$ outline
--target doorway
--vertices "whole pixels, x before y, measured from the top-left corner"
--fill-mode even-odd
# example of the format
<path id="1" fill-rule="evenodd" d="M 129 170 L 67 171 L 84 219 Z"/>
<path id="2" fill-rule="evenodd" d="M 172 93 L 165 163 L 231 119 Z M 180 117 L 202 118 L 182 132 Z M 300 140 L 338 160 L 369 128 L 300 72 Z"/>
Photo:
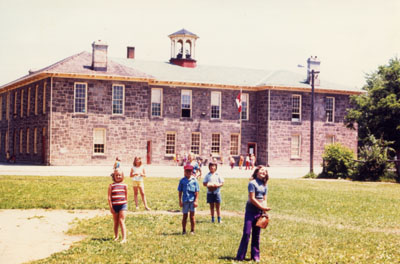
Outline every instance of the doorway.
<path id="1" fill-rule="evenodd" d="M 248 143 L 247 152 L 248 154 L 252 154 L 256 155 L 257 151 L 256 153 L 257 150 L 256 147 L 257 149 L 257 144 L 254 142 L 250 142 Z"/>

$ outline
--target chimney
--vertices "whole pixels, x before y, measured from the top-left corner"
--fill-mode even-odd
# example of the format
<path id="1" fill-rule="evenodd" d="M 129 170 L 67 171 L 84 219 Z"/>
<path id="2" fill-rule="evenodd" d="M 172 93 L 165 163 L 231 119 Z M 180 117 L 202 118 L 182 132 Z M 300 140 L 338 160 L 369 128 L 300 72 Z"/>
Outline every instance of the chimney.
<path id="1" fill-rule="evenodd" d="M 127 58 L 130 59 L 134 59 L 135 57 L 135 47 L 129 47 L 128 45 L 127 50 Z"/>
<path id="2" fill-rule="evenodd" d="M 316 55 L 315 57 L 311 56 L 307 61 L 307 83 L 311 85 L 311 81 L 312 77 L 311 78 L 312 73 L 312 70 L 314 70 L 314 86 L 319 86 L 320 84 L 319 74 L 320 72 L 320 60 L 319 60 Z"/>
<path id="3" fill-rule="evenodd" d="M 92 43 L 92 69 L 96 71 L 107 71 L 107 51 L 108 47 L 107 43 L 104 42 L 100 40 L 99 40 Z"/>

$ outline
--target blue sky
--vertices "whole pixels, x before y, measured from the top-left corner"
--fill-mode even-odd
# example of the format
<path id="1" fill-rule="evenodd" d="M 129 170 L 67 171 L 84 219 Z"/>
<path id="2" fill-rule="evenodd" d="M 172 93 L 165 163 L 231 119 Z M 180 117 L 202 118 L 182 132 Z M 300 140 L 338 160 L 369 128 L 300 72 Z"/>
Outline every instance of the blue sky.
<path id="1" fill-rule="evenodd" d="M 298 63 L 305 65 L 308 57 L 312 55 L 321 59 L 321 79 L 361 88 L 365 81 L 365 74 L 376 70 L 379 65 L 387 64 L 390 58 L 400 55 L 400 0 L 339 0 L 335 1 L 321 0 L 289 0 L 273 1 L 267 0 L 231 1 L 204 0 L 200 1 L 188 0 L 104 1 L 81 0 L 57 1 L 40 0 L 32 1 L 10 0 L 0 0 L 0 86 L 10 82 L 28 73 L 29 69 L 39 69 L 82 51 L 91 51 L 91 42 L 100 39 L 109 43 L 109 57 L 126 57 L 126 46 L 136 46 L 136 58 L 140 60 L 167 61 L 170 57 L 170 41 L 167 35 L 184 28 L 200 36 L 196 44 L 196 57 L 198 64 L 231 66 L 271 70 L 280 69 L 305 72 L 306 68 L 297 68 Z"/>

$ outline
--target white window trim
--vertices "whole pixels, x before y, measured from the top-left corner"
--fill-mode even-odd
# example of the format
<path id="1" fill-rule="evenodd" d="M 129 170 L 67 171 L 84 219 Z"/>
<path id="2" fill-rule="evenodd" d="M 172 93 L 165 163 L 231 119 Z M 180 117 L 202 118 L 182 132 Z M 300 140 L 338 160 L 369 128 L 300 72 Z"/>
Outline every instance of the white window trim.
<path id="1" fill-rule="evenodd" d="M 212 133 L 211 138 L 211 152 L 212 156 L 220 156 L 221 154 L 221 143 L 222 139 L 221 137 L 221 133 Z M 215 135 L 218 134 L 219 136 L 219 152 L 217 153 L 212 152 L 213 142 L 213 135 Z"/>
<path id="2" fill-rule="evenodd" d="M 196 155 L 200 155 L 201 153 L 201 133 L 199 132 L 192 132 L 191 135 L 191 143 L 190 148 L 191 152 L 192 152 Z M 199 153 L 195 153 L 192 151 L 193 141 L 193 134 L 195 134 L 199 135 L 199 146 L 198 144 L 199 149 Z"/>
<path id="3" fill-rule="evenodd" d="M 240 154 L 240 148 L 241 144 L 240 133 L 231 133 L 230 138 L 230 155 L 235 156 L 239 156 Z M 232 148 L 232 136 L 237 136 L 238 140 L 238 153 L 236 154 L 232 154 L 231 150 Z"/>
<path id="4" fill-rule="evenodd" d="M 242 93 L 241 96 L 242 102 L 243 102 L 243 98 L 246 98 L 247 105 L 246 108 L 246 118 L 241 120 L 249 120 L 249 113 L 250 105 L 249 100 L 250 98 L 248 93 Z M 242 113 L 240 113 L 240 118 L 242 118 Z M 242 112 L 243 110 L 243 104 L 242 105 Z"/>
<path id="5" fill-rule="evenodd" d="M 48 83 L 44 82 L 43 87 L 43 100 L 42 111 L 44 115 L 46 112 L 46 94 L 47 84 Z"/>
<path id="6" fill-rule="evenodd" d="M 181 117 L 183 117 L 182 114 L 182 110 L 183 110 L 182 106 L 183 102 L 183 97 L 182 97 L 184 90 L 185 92 L 188 91 L 190 95 L 190 106 L 189 111 L 190 109 L 190 116 L 188 117 L 184 117 L 187 118 L 191 118 L 192 116 L 192 90 L 190 90 L 182 89 L 181 92 Z"/>
<path id="7" fill-rule="evenodd" d="M 326 122 L 329 123 L 334 123 L 335 121 L 335 97 L 326 97 L 328 100 L 328 98 L 332 98 L 333 99 L 332 102 L 332 121 L 328 121 L 328 118 L 326 114 Z"/>
<path id="8" fill-rule="evenodd" d="M 125 85 L 119 84 L 113 84 L 112 87 L 112 102 L 111 107 L 112 115 L 120 115 L 120 116 L 125 114 Z M 122 100 L 122 113 L 114 113 L 113 110 L 114 94 L 114 87 L 116 87 L 117 86 L 122 86 L 122 94 L 123 92 Z"/>
<path id="9" fill-rule="evenodd" d="M 88 114 L 88 107 L 87 103 L 88 93 L 88 85 L 87 83 L 79 82 L 75 82 L 74 85 L 74 95 L 73 112 L 76 114 Z M 85 112 L 75 112 L 76 100 L 76 85 L 79 85 L 77 84 L 81 84 L 85 85 Z"/>
<path id="10" fill-rule="evenodd" d="M 290 151 L 291 159 L 300 159 L 301 157 L 301 135 L 299 134 L 292 134 L 291 137 L 290 147 Z M 298 153 L 297 155 L 293 155 L 292 151 L 293 149 L 293 138 L 294 136 L 298 136 Z"/>
<path id="11" fill-rule="evenodd" d="M 163 117 L 163 89 L 161 88 L 152 88 L 151 91 L 151 96 L 150 107 L 150 111 L 151 117 L 153 117 L 158 118 Z M 160 116 L 153 115 L 152 110 L 152 104 L 153 102 L 152 93 L 153 95 L 152 91 L 155 90 L 160 90 L 160 101 L 161 99 L 160 106 Z"/>
<path id="12" fill-rule="evenodd" d="M 221 115 L 222 115 L 221 111 L 222 99 L 222 95 L 220 91 L 211 91 L 211 99 L 210 97 L 211 103 L 210 101 L 211 109 L 210 118 L 216 120 L 217 120 L 221 119 Z M 219 117 L 212 117 L 212 98 L 213 94 L 219 94 L 219 105 L 218 103 L 219 111 Z"/>
<path id="13" fill-rule="evenodd" d="M 335 135 L 331 134 L 327 134 L 325 137 L 325 145 L 327 145 L 334 144 L 336 141 L 336 139 Z M 328 142 L 328 138 L 332 138 L 332 142 Z"/>
<path id="14" fill-rule="evenodd" d="M 291 113 L 291 121 L 294 122 L 301 122 L 302 120 L 302 95 L 298 94 L 292 94 L 292 98 Z M 299 98 L 299 120 L 293 120 L 293 98 L 294 98 L 297 97 Z"/>
<path id="15" fill-rule="evenodd" d="M 166 131 L 165 134 L 165 149 L 164 153 L 166 157 L 171 157 L 176 154 L 174 153 L 167 153 L 167 142 L 168 134 L 174 134 L 174 139 L 175 137 L 174 144 L 174 151 L 177 152 L 176 146 L 177 144 L 177 133 L 174 131 Z"/>
<path id="16" fill-rule="evenodd" d="M 93 128 L 93 142 L 92 140 L 93 147 L 92 152 L 93 150 L 93 155 L 100 156 L 104 156 L 106 152 L 106 129 L 104 128 Z M 95 152 L 95 132 L 97 131 L 103 131 L 103 140 L 104 148 L 104 152 L 102 153 Z"/>

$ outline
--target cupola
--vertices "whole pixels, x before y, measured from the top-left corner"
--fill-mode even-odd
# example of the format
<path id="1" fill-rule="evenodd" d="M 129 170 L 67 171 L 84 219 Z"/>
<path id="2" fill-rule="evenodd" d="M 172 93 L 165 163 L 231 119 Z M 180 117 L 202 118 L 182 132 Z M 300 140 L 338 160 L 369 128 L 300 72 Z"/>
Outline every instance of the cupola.
<path id="1" fill-rule="evenodd" d="M 196 67 L 195 52 L 195 45 L 196 41 L 199 37 L 196 34 L 192 33 L 185 29 L 176 32 L 168 36 L 171 40 L 171 56 L 170 63 L 184 67 L 192 68 Z"/>

